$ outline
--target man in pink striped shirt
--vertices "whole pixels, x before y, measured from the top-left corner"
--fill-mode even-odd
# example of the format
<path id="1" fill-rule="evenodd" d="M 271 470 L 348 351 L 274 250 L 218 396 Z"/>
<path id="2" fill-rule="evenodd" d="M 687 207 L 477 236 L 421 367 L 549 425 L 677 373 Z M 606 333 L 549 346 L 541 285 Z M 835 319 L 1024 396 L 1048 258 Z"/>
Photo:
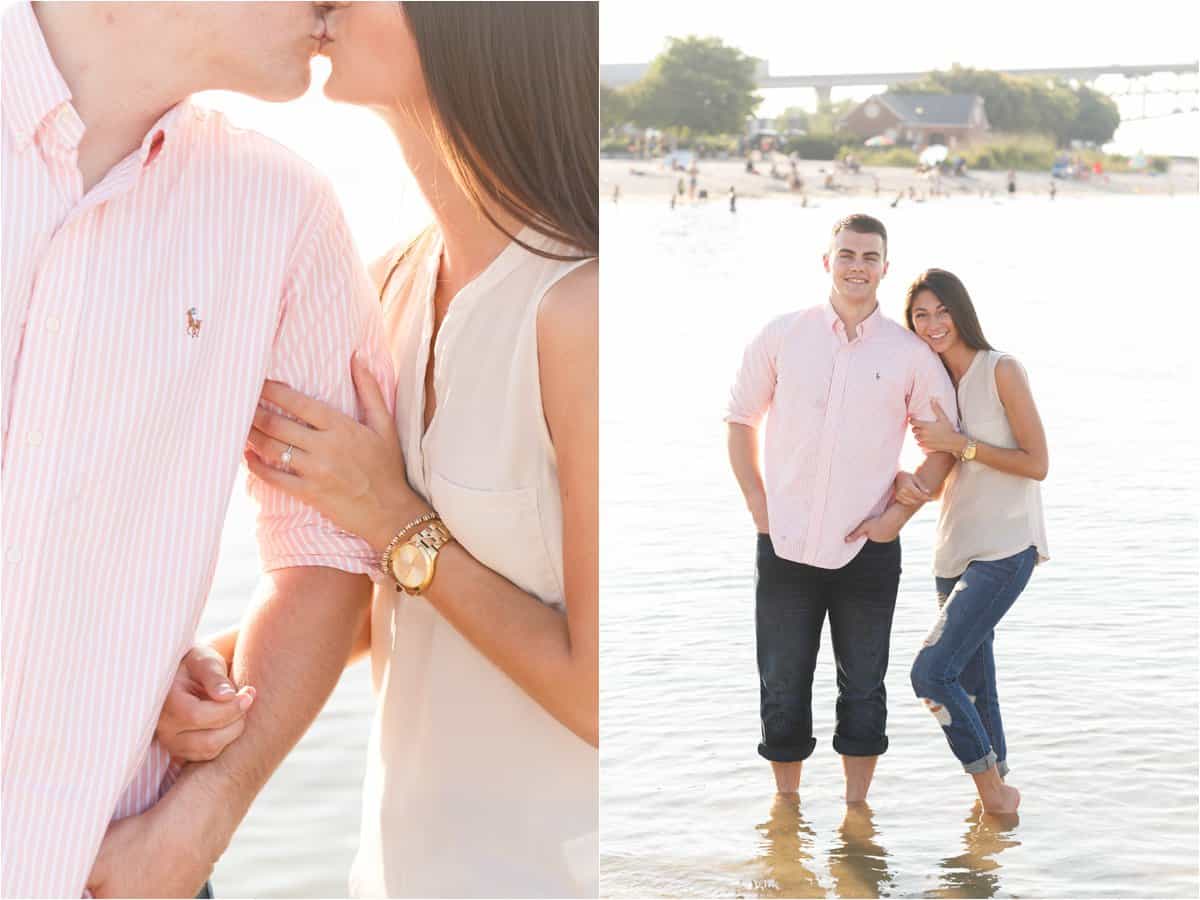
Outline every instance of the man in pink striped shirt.
<path id="1" fill-rule="evenodd" d="M 171 759 L 152 738 L 176 669 L 192 642 L 212 578 L 224 515 L 264 378 L 276 379 L 352 413 L 356 404 L 348 363 L 357 348 L 390 397 L 394 381 L 377 304 L 331 189 L 307 165 L 260 136 L 236 129 L 186 99 L 193 92 L 221 87 L 281 101 L 302 94 L 324 29 L 319 9 L 308 3 L 166 4 L 19 4 L 4 11 L 2 40 L 3 318 L 3 785 L 0 895 L 45 896 L 194 896 L 263 782 L 313 719 L 338 678 L 369 607 L 371 549 L 304 506 L 252 478 L 264 577 L 260 603 L 242 625 L 232 679 L 258 690 L 252 708 L 244 690 L 227 720 L 242 735 L 213 762 L 185 766 L 165 795 Z"/>
<path id="2" fill-rule="evenodd" d="M 892 618 L 900 576 L 899 530 L 917 509 L 892 502 L 893 487 L 909 417 L 933 420 L 933 398 L 946 410 L 956 410 L 954 389 L 940 360 L 919 338 L 880 314 L 876 292 L 887 270 L 887 234 L 882 222 L 865 215 L 851 215 L 837 222 L 824 264 L 832 279 L 828 303 L 774 318 L 750 344 L 732 390 L 727 413 L 730 461 L 758 531 L 756 617 L 762 734 L 759 753 L 772 763 L 778 791 L 787 796 L 798 792 L 803 761 L 815 750 L 810 690 L 822 627 L 828 613 L 838 675 L 837 725 L 832 745 L 843 757 L 847 803 L 866 799 L 878 756 L 887 750 L 885 680 Z M 947 453 L 933 453 L 910 480 L 916 486 L 936 491 L 956 461 Z M 767 416 L 764 470 L 759 467 L 758 426 Z"/>

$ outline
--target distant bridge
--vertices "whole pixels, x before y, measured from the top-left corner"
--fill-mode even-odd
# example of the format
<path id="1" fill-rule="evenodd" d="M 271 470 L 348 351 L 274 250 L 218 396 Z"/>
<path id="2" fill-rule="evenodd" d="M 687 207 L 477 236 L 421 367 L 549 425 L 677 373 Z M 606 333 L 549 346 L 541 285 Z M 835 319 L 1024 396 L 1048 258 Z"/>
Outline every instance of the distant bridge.
<path id="1" fill-rule="evenodd" d="M 760 68 L 757 86 L 761 88 L 792 88 L 796 87 L 823 88 L 859 86 L 893 85 L 921 80 L 934 72 L 928 71 L 819 75 L 773 76 L 768 73 L 765 63 Z M 1158 73 L 1181 74 L 1195 74 L 1200 71 L 1200 62 L 1146 65 L 1115 65 L 1105 66 L 1026 68 L 994 70 L 1013 76 L 1059 78 L 1088 82 L 1107 75 L 1119 75 L 1129 78 L 1144 77 Z"/>
<path id="2" fill-rule="evenodd" d="M 919 81 L 930 75 L 933 71 L 796 75 L 770 75 L 767 61 L 758 61 L 757 88 L 813 88 L 817 93 L 819 106 L 826 107 L 830 104 L 832 87 L 887 86 Z M 1089 83 L 1103 76 L 1117 75 L 1130 79 L 1144 78 L 1156 74 L 1194 75 L 1200 72 L 1200 63 L 1194 62 L 1153 64 L 1000 69 L 996 70 L 1013 76 L 1059 78 Z M 637 81 L 648 71 L 650 63 L 600 65 L 600 82 L 616 88 Z M 1196 88 L 1157 86 L 1153 89 L 1128 93 L 1196 93 Z"/>

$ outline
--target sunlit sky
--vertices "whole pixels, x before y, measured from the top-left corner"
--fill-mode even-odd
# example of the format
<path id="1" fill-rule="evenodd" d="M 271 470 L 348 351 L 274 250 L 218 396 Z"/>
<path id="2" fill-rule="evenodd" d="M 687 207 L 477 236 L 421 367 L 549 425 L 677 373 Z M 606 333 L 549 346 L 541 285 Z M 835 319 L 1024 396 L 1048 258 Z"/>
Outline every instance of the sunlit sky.
<path id="1" fill-rule="evenodd" d="M 872 1 L 849 4 L 801 5 L 798 1 L 707 4 L 674 0 L 601 0 L 601 63 L 647 62 L 662 50 L 668 36 L 714 35 L 752 55 L 766 59 L 774 75 L 945 68 L 955 62 L 980 67 L 1012 68 L 1055 65 L 1187 62 L 1200 54 L 1200 4 L 1143 0 L 1117 16 L 1098 0 L 1083 5 L 1011 1 L 984 15 L 964 11 L 980 4 L 945 4 L 922 13 L 916 4 Z M 269 104 L 233 94 L 205 94 L 201 101 L 221 108 L 238 124 L 265 132 L 311 161 L 333 181 L 364 255 L 372 258 L 416 231 L 429 216 L 387 128 L 369 111 L 327 101 L 319 91 L 328 71 L 327 60 L 314 62 L 314 86 L 305 97 L 287 104 Z M 1200 148 L 1200 113 L 1123 124 L 1112 149 L 1124 152 L 1196 154 Z M 799 89 L 766 91 L 758 114 L 771 117 L 790 105 L 813 106 L 813 91 Z M 1181 98 L 1151 97 L 1151 110 L 1195 106 L 1196 94 Z M 834 99 L 869 96 L 871 88 L 834 90 Z"/>
<path id="2" fill-rule="evenodd" d="M 750 55 L 767 61 L 771 75 L 788 75 L 944 69 L 956 63 L 979 68 L 1025 68 L 1055 66 L 1192 62 L 1200 56 L 1200 4 L 1183 0 L 1148 0 L 1119 4 L 1091 0 L 1081 3 L 1016 0 L 994 3 L 919 3 L 873 0 L 846 3 L 732 2 L 699 3 L 676 0 L 601 0 L 600 63 L 647 63 L 663 49 L 668 37 L 714 36 Z M 1114 150 L 1196 154 L 1200 140 L 1200 115 L 1190 114 L 1122 125 Z M 812 108 L 816 97 L 809 89 L 765 91 L 757 114 L 772 117 L 791 104 Z M 1196 93 L 1178 98 L 1162 95 L 1148 99 L 1149 112 L 1159 113 L 1196 106 Z M 870 88 L 834 89 L 833 99 L 863 99 L 875 91 Z M 1140 109 L 1140 100 L 1122 100 L 1123 110 Z M 1102 89 L 1120 88 L 1120 79 L 1096 85 Z M 1199 80 L 1193 75 L 1184 83 L 1196 92 Z"/>
<path id="3" fill-rule="evenodd" d="M 992 3 L 846 2 L 714 2 L 603 0 L 601 7 L 601 63 L 647 62 L 661 51 L 667 36 L 715 35 L 751 55 L 768 60 L 773 74 L 804 74 L 944 68 L 953 63 L 991 68 L 1150 62 L 1184 62 L 1197 60 L 1200 5 L 1182 0 L 1147 0 L 1114 4 L 1093 0 L 1081 4 L 1008 0 Z"/>
<path id="4" fill-rule="evenodd" d="M 331 101 L 323 96 L 322 87 L 329 73 L 329 61 L 319 57 L 313 61 L 313 83 L 305 96 L 287 103 L 269 103 L 231 92 L 208 92 L 197 95 L 198 103 L 221 110 L 234 124 L 261 132 L 295 151 L 331 179 L 360 250 L 366 259 L 372 259 L 412 236 L 431 219 L 428 208 L 404 162 L 396 141 L 381 119 L 365 109 Z"/>

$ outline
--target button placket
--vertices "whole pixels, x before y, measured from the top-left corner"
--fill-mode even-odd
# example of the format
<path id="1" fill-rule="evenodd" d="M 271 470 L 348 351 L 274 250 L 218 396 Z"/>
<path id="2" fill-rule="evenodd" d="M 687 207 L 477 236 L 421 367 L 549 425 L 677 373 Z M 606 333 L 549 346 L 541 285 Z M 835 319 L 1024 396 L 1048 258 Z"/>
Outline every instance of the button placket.
<path id="1" fill-rule="evenodd" d="M 849 346 L 843 341 L 838 343 L 834 351 L 829 395 L 818 452 L 819 461 L 816 476 L 817 491 L 814 497 L 805 543 L 806 551 L 820 546 L 819 536 L 828 502 L 828 488 L 833 462 L 833 454 L 836 444 L 836 436 L 841 426 Z"/>

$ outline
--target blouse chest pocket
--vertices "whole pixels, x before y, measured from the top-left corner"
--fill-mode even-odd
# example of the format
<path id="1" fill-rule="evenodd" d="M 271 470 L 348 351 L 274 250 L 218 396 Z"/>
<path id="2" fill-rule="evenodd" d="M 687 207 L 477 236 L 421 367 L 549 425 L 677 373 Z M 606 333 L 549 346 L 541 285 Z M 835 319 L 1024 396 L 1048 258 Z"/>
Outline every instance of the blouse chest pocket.
<path id="1" fill-rule="evenodd" d="M 561 606 L 563 601 L 561 580 L 552 564 L 541 522 L 536 488 L 493 490 L 470 487 L 457 483 L 434 471 L 431 475 L 430 492 L 434 507 L 457 541 L 479 562 L 550 605 Z"/>
<path id="2" fill-rule="evenodd" d="M 1008 421 L 1002 412 L 999 416 L 991 415 L 977 419 L 964 414 L 962 418 L 961 427 L 962 432 L 977 440 L 985 442 L 992 445 L 1011 449 L 1017 446 Z"/>

